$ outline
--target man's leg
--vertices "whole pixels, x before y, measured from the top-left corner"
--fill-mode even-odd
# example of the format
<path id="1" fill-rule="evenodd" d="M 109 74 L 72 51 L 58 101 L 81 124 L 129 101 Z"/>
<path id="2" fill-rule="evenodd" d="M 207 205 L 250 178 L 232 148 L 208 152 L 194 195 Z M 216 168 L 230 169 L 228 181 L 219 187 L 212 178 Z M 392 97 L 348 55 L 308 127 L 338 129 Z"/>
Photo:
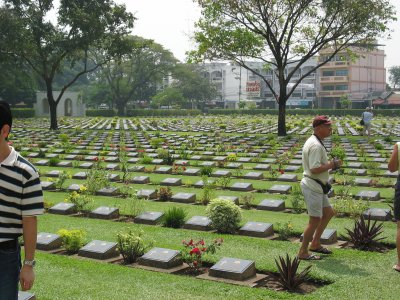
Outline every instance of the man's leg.
<path id="1" fill-rule="evenodd" d="M 320 221 L 320 222 L 317 227 L 313 238 L 311 242 L 310 248 L 313 249 L 317 249 L 321 247 L 321 244 L 320 239 L 323 232 L 326 228 L 329 222 L 334 215 L 335 214 L 333 208 L 329 206 L 330 207 L 324 207 L 323 210 L 323 216 Z"/>
<path id="2" fill-rule="evenodd" d="M 19 266 L 20 262 L 19 249 L 14 250 L 0 250 L 0 300 L 12 300 L 17 299 L 18 288 Z"/>
<path id="3" fill-rule="evenodd" d="M 316 217 L 310 216 L 308 225 L 307 225 L 303 234 L 303 238 L 300 250 L 299 249 L 298 257 L 301 258 L 305 258 L 309 256 L 310 254 L 308 248 L 309 243 L 313 240 L 313 237 L 316 230 L 318 226 L 321 222 L 321 218 L 320 217 Z"/>
<path id="4" fill-rule="evenodd" d="M 400 221 L 397 221 L 397 231 L 396 240 L 397 256 L 397 267 L 396 267 L 399 271 L 400 269 Z"/>

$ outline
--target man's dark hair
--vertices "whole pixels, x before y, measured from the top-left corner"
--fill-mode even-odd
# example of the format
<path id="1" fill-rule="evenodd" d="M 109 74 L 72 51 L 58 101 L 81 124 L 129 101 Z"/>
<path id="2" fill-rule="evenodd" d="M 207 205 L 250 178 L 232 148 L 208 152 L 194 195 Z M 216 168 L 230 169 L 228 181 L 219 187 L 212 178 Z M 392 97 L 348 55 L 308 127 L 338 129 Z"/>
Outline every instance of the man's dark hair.
<path id="1" fill-rule="evenodd" d="M 12 116 L 10 107 L 8 103 L 4 101 L 0 100 L 0 129 L 6 124 L 10 126 L 11 129 L 12 123 Z"/>

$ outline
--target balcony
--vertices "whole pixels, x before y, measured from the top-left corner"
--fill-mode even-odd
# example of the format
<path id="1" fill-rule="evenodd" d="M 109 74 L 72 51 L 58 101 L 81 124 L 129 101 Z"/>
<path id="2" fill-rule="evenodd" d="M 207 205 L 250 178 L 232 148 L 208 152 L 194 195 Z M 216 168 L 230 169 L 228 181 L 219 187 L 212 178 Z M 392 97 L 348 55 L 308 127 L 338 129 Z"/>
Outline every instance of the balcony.
<path id="1" fill-rule="evenodd" d="M 324 77 L 320 77 L 320 83 L 332 83 L 343 82 L 347 82 L 349 81 L 349 77 L 347 76 L 322 76 Z"/>
<path id="2" fill-rule="evenodd" d="M 350 65 L 350 62 L 346 61 L 337 61 L 333 62 L 329 62 L 324 65 L 319 68 L 321 69 L 328 68 L 341 67 Z"/>
<path id="3" fill-rule="evenodd" d="M 344 94 L 348 94 L 349 92 L 349 90 L 339 90 L 335 91 L 322 91 L 318 92 L 318 96 L 321 97 L 338 97 Z"/>

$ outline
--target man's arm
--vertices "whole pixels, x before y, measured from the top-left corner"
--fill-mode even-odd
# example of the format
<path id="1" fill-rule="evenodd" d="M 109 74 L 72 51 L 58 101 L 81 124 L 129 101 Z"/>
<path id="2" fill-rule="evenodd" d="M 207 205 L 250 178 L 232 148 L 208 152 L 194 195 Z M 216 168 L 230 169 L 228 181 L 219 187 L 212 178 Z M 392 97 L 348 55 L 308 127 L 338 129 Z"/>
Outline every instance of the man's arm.
<path id="1" fill-rule="evenodd" d="M 37 220 L 36 216 L 26 216 L 22 218 L 23 230 L 24 248 L 25 256 L 25 260 L 34 260 L 37 238 Z M 33 267 L 28 265 L 23 265 L 20 274 L 20 282 L 22 290 L 28 290 L 32 288 L 35 278 Z"/>

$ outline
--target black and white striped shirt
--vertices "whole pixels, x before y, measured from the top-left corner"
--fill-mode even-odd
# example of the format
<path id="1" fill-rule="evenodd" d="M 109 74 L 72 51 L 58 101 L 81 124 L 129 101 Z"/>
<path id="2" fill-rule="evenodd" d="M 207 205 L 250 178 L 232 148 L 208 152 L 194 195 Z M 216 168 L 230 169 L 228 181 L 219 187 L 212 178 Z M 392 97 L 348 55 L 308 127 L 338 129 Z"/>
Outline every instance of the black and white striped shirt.
<path id="1" fill-rule="evenodd" d="M 42 189 L 38 173 L 31 163 L 24 158 L 11 147 L 10 148 L 11 152 L 7 158 L 0 164 L 0 242 L 17 238 L 22 235 L 23 231 L 22 224 L 22 217 L 27 216 L 34 216 L 43 214 L 44 209 Z"/>

